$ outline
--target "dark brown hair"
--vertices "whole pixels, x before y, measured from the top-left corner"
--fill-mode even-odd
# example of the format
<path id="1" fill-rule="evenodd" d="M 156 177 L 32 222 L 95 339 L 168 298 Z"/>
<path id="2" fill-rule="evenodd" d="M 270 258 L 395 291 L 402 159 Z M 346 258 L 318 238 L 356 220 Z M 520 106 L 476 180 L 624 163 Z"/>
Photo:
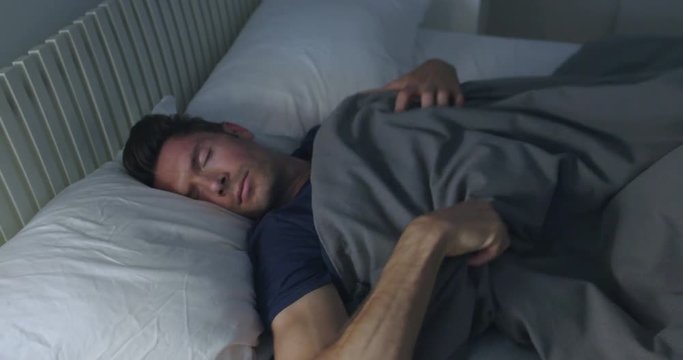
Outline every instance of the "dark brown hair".
<path id="1" fill-rule="evenodd" d="M 163 145 L 170 138 L 177 136 L 188 135 L 200 132 L 223 132 L 222 124 L 209 122 L 199 117 L 191 117 L 187 115 L 165 115 L 153 114 L 145 116 L 131 128 L 130 134 L 123 151 L 123 164 L 129 174 L 136 179 L 151 187 L 154 182 L 154 172 L 159 155 Z"/>

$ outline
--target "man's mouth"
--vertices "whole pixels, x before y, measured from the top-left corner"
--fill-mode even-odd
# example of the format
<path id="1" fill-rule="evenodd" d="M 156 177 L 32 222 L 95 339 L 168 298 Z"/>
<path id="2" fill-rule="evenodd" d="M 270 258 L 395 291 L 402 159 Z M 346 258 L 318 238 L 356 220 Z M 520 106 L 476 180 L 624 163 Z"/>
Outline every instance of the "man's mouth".
<path id="1" fill-rule="evenodd" d="M 247 180 L 249 173 L 247 170 L 239 186 L 237 195 L 238 203 L 241 204 L 243 203 L 245 198 L 248 196 L 249 186 L 246 180 Z"/>

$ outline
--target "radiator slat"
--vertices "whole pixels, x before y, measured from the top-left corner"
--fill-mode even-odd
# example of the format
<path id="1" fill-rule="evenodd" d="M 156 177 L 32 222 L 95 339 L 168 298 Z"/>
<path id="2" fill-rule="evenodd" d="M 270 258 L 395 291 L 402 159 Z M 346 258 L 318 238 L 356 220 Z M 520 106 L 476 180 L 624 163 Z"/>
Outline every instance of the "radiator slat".
<path id="1" fill-rule="evenodd" d="M 162 97 L 169 94 L 174 94 L 167 73 L 166 66 L 163 60 L 159 41 L 153 29 L 151 22 L 151 18 L 147 9 L 146 0 L 132 0 L 131 4 L 139 24 L 142 31 L 141 35 L 145 42 L 145 47 L 149 53 L 156 83 L 158 87 L 159 96 Z"/>
<path id="2" fill-rule="evenodd" d="M 217 43 L 216 44 L 219 57 L 222 57 L 227 49 L 228 42 L 227 38 L 227 34 L 223 26 L 223 22 L 221 20 L 221 12 L 218 0 L 209 0 L 209 10 L 212 17 L 213 22 L 214 26 L 214 30 L 216 34 Z"/>
<path id="3" fill-rule="evenodd" d="M 102 114 L 102 104 L 104 95 L 96 73 L 90 51 L 86 46 L 81 27 L 77 25 L 73 25 L 60 32 L 61 37 L 56 37 L 59 52 L 63 57 L 63 63 L 77 105 L 88 135 L 93 145 L 98 167 L 112 157 L 117 147 L 105 134 L 117 134 L 111 123 L 102 124 L 103 116 L 110 117 L 106 114 Z M 108 129 L 101 129 L 104 125 Z"/>
<path id="4" fill-rule="evenodd" d="M 206 74 L 210 71 L 212 62 L 212 56 L 209 50 L 209 40 L 208 35 L 206 32 L 206 28 L 204 25 L 204 21 L 202 18 L 200 9 L 197 1 L 189 2 L 190 12 L 194 17 L 197 29 L 197 33 L 199 37 L 200 52 L 202 53 L 205 63 L 204 74 Z"/>
<path id="5" fill-rule="evenodd" d="M 173 19 L 170 2 L 167 0 L 163 0 L 159 2 L 159 8 L 163 17 L 161 18 L 169 44 L 181 85 L 187 95 L 186 99 L 189 99 L 194 91 L 192 91 L 191 78 L 189 63 L 186 59 L 186 54 L 182 51 L 182 47 L 177 45 L 182 43 L 178 31 L 177 25 Z"/>
<path id="6" fill-rule="evenodd" d="M 4 140 L 0 144 L 4 148 L 0 149 L 0 159 L 3 169 L 3 174 L 8 182 L 12 194 L 16 195 L 14 204 L 22 220 L 22 224 L 25 224 L 44 201 L 49 200 L 50 192 L 37 181 L 47 175 L 41 170 L 40 160 L 30 146 L 31 142 L 25 128 L 10 105 L 11 98 L 6 89 L 6 83 L 4 78 L 0 78 L 0 112 L 4 115 L 0 118 Z"/>
<path id="7" fill-rule="evenodd" d="M 191 48 L 191 52 L 194 56 L 198 73 L 200 78 L 204 79 L 211 69 L 209 60 L 202 51 L 202 47 L 198 27 L 193 14 L 190 2 L 182 0 L 178 0 L 180 3 L 180 10 L 187 24 L 188 28 Z M 201 83 L 199 85 L 201 88 Z"/>
<path id="8" fill-rule="evenodd" d="M 9 85 L 11 95 L 17 108 L 17 112 L 29 133 L 34 150 L 39 158 L 44 172 L 48 176 L 40 180 L 45 184 L 41 185 L 49 189 L 51 197 L 66 187 L 68 181 L 54 138 L 37 100 L 35 92 L 35 87 L 30 85 L 29 75 L 39 84 L 40 80 L 34 77 L 40 77 L 40 72 L 28 74 L 26 63 L 30 63 L 29 55 L 14 62 L 13 69 L 4 73 Z"/>
<path id="9" fill-rule="evenodd" d="M 208 7 L 208 0 L 200 0 L 195 2 L 199 5 L 200 13 L 202 16 L 209 42 L 209 51 L 211 55 L 211 60 L 212 64 L 217 62 L 220 58 L 221 54 L 218 49 L 219 47 L 217 38 L 214 26 L 212 15 Z"/>
<path id="10" fill-rule="evenodd" d="M 57 38 L 50 38 L 45 45 L 39 47 L 34 50 L 41 60 L 48 80 L 55 98 L 55 104 L 64 123 L 74 146 L 78 157 L 77 161 L 80 165 L 81 171 L 85 174 L 89 173 L 97 168 L 97 160 L 95 156 L 94 146 L 87 132 L 83 117 L 80 115 L 80 111 L 75 103 L 74 94 L 66 76 L 66 72 L 64 62 L 58 54 L 57 42 Z"/>
<path id="11" fill-rule="evenodd" d="M 231 36 L 230 46 L 231 46 L 239 30 L 236 19 L 236 14 L 234 10 L 234 1 L 229 1 L 219 0 L 224 12 L 225 19 L 227 19 L 227 23 L 226 25 L 229 30 L 230 38 Z"/>
<path id="12" fill-rule="evenodd" d="M 5 204 L 4 206 L 0 206 L 0 244 L 12 234 L 17 233 L 21 228 L 23 224 L 17 211 L 14 201 L 10 195 L 11 193 L 4 177 L 2 169 L 0 167 L 0 203 Z M 4 134 L 0 126 L 0 143 L 1 143 L 4 138 Z M 2 150 L 2 144 L 0 144 L 0 150 Z"/>
<path id="13" fill-rule="evenodd" d="M 108 145 L 109 153 L 107 160 L 114 156 L 122 144 L 123 139 L 127 136 L 127 131 L 117 119 L 125 118 L 124 101 L 121 94 L 116 87 L 114 70 L 104 47 L 102 36 L 93 16 L 91 15 L 76 21 L 74 26 L 67 30 L 72 37 L 76 46 L 76 53 L 87 65 L 83 67 L 85 71 L 85 81 L 88 85 L 89 94 L 92 105 L 97 114 L 97 119 L 83 119 L 89 123 L 93 123 L 93 127 L 97 128 Z"/>
<path id="14" fill-rule="evenodd" d="M 153 61 L 144 40 L 138 18 L 132 5 L 131 1 L 118 0 L 111 4 L 116 4 L 122 16 L 123 21 L 125 25 L 132 44 L 133 51 L 140 67 L 140 71 L 142 75 L 142 80 L 144 83 L 144 88 L 147 92 L 147 97 L 150 101 L 149 105 L 153 107 L 162 97 L 155 75 L 152 63 Z M 148 107 L 143 109 L 143 113 L 151 109 Z M 130 119 L 133 124 L 137 119 Z"/>
<path id="15" fill-rule="evenodd" d="M 50 179 L 51 170 L 59 171 L 57 166 L 48 162 L 46 158 L 54 154 L 49 148 L 49 144 L 45 135 L 45 131 L 40 125 L 26 93 L 24 77 L 20 67 L 15 65 L 7 71 L 0 75 L 0 81 L 4 82 L 7 105 L 12 107 L 13 116 L 8 116 L 7 130 L 15 155 L 24 168 L 24 172 L 36 203 L 40 207 L 46 203 L 56 194 L 54 185 Z M 5 108 L 0 110 L 4 112 L 9 109 Z"/>
<path id="16" fill-rule="evenodd" d="M 241 30 L 241 13 L 240 6 L 238 2 L 239 1 L 231 1 L 227 3 L 229 4 L 228 5 L 231 16 L 231 21 L 234 25 L 234 29 L 233 29 L 235 33 L 239 31 L 240 28 Z"/>
<path id="17" fill-rule="evenodd" d="M 188 74 L 190 78 L 190 82 L 192 93 L 195 93 L 201 85 L 200 79 L 202 78 L 200 69 L 197 64 L 197 59 L 196 55 L 193 51 L 189 35 L 192 31 L 185 18 L 178 0 L 170 0 L 169 3 L 171 12 L 173 16 L 173 20 L 177 28 L 177 33 L 180 43 L 179 49 L 182 53 L 186 62 Z"/>
<path id="18" fill-rule="evenodd" d="M 139 72 L 133 74 L 128 60 L 132 57 L 122 52 L 121 44 L 112 26 L 111 20 L 106 8 L 99 7 L 86 15 L 83 20 L 90 46 L 95 47 L 92 40 L 99 35 L 103 57 L 97 59 L 98 69 L 102 78 L 109 78 L 103 81 L 108 96 L 105 101 L 111 98 L 124 103 L 122 107 L 120 103 L 104 102 L 111 109 L 112 123 L 116 124 L 116 128 L 119 135 L 121 145 L 115 150 L 118 151 L 127 137 L 129 126 L 127 119 L 131 118 L 135 119 L 140 117 L 142 113 L 140 108 L 148 106 L 146 97 Z"/>
<path id="19" fill-rule="evenodd" d="M 233 43 L 234 33 L 232 29 L 232 21 L 230 21 L 230 16 L 228 12 L 228 7 L 225 1 L 221 0 L 215 0 L 218 5 L 219 21 L 220 21 L 224 37 L 224 40 L 223 44 L 224 48 L 221 54 L 225 54 Z"/>
<path id="20" fill-rule="evenodd" d="M 165 67 L 165 75 L 170 81 L 172 92 L 169 93 L 176 94 L 179 103 L 185 104 L 188 99 L 188 95 L 181 85 L 179 71 L 175 58 L 173 54 L 172 45 L 170 41 L 164 25 L 160 8 L 155 0 L 146 0 L 145 2 L 153 27 L 153 33 L 156 35 Z"/>
<path id="21" fill-rule="evenodd" d="M 60 114 L 55 105 L 55 94 L 45 67 L 40 54 L 37 50 L 31 50 L 30 55 L 24 59 L 24 64 L 30 85 L 35 95 L 42 119 L 45 123 L 56 146 L 56 153 L 65 176 L 66 184 L 70 184 L 84 176 L 84 172 L 79 161 L 74 142 L 70 134 L 67 123 Z"/>
<path id="22" fill-rule="evenodd" d="M 0 204 L 4 204 L 0 208 L 0 227 L 2 231 L 2 239 L 5 240 L 20 230 L 37 209 L 37 207 L 31 208 L 32 200 L 28 186 L 21 177 L 21 171 L 12 153 L 4 126 L 0 126 L 0 163 L 3 164 L 0 170 Z M 3 119 L 0 116 L 0 123 Z"/>
<path id="23" fill-rule="evenodd" d="M 249 4 L 244 0 L 236 0 L 238 4 L 240 18 L 239 27 L 242 28 L 245 22 L 248 15 L 248 10 Z"/>
<path id="24" fill-rule="evenodd" d="M 117 41 L 110 46 L 107 40 L 107 48 L 115 48 L 118 55 L 123 59 L 121 68 L 123 72 L 127 74 L 128 78 L 123 77 L 117 70 L 119 88 L 124 89 L 132 85 L 132 92 L 137 108 L 135 113 L 129 113 L 128 119 L 137 119 L 154 105 L 148 94 L 142 73 L 139 57 L 134 48 L 133 42 L 131 38 L 119 7 L 116 2 L 102 4 L 95 12 L 98 18 L 102 18 L 103 25 L 108 23 L 112 35 L 111 37 Z M 128 132 L 128 128 L 131 124 L 121 120 L 126 126 L 125 136 Z M 116 58 L 112 59 L 116 64 Z"/>

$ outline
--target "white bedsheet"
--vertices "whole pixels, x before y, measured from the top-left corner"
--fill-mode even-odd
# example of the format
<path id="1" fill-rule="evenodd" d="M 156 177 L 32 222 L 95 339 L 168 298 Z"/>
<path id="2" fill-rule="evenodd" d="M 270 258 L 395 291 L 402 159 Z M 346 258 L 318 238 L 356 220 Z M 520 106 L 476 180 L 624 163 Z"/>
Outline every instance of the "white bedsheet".
<path id="1" fill-rule="evenodd" d="M 433 30 L 429 29 L 421 29 L 418 33 L 416 57 L 416 63 L 420 63 L 427 59 L 436 57 L 448 61 L 456 67 L 461 82 L 478 79 L 484 79 L 520 76 L 549 75 L 566 59 L 578 50 L 579 44 L 507 38 Z"/>

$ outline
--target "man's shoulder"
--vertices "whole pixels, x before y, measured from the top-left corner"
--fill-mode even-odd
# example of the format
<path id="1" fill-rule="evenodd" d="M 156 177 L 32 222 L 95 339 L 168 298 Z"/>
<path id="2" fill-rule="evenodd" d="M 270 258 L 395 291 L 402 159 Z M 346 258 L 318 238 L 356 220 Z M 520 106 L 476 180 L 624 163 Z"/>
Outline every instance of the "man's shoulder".
<path id="1" fill-rule="evenodd" d="M 314 227 L 312 212 L 310 201 L 310 185 L 306 184 L 295 198 L 291 201 L 276 209 L 267 212 L 254 226 L 250 232 L 249 237 L 249 248 L 252 253 L 263 247 L 270 249 L 286 246 L 285 244 L 292 245 L 292 242 L 310 242 L 317 239 L 317 234 Z"/>
<path id="2" fill-rule="evenodd" d="M 294 198 L 288 202 L 277 208 L 269 211 L 256 223 L 255 227 L 272 226 L 285 226 L 290 225 L 299 226 L 301 221 L 301 220 L 308 221 L 312 216 L 311 189 L 310 181 L 304 184 L 304 185 Z"/>
<path id="3" fill-rule="evenodd" d="M 249 239 L 249 252 L 253 265 L 256 292 L 259 311 L 266 324 L 270 324 L 276 315 L 288 306 L 310 292 L 333 281 L 323 257 L 318 237 L 314 227 L 310 201 L 310 187 L 307 183 L 308 189 L 302 189 L 295 199 L 281 207 L 267 213 L 263 217 L 254 227 Z"/>

